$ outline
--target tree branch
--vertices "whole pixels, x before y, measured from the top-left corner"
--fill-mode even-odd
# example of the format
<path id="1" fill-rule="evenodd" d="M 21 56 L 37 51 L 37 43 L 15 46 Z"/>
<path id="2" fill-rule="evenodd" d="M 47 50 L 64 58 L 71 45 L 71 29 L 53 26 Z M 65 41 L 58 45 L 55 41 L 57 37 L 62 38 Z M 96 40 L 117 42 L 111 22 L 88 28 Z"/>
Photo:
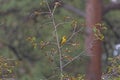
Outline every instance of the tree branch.
<path id="1" fill-rule="evenodd" d="M 69 5 L 65 3 L 62 3 L 62 7 L 67 10 L 72 12 L 82 17 L 85 17 L 85 12 L 84 12 L 81 10 L 77 8 L 72 6 L 73 5 Z M 111 3 L 105 6 L 104 5 L 103 14 L 104 15 L 113 10 L 120 10 L 120 3 Z"/>
<path id="2" fill-rule="evenodd" d="M 3 12 L 4 11 L 0 11 L 0 16 L 5 16 L 12 13 L 19 13 L 20 10 L 13 8 L 9 9 L 8 10 Z"/>
<path id="3" fill-rule="evenodd" d="M 113 32 L 117 39 L 119 39 L 120 37 L 119 35 L 115 30 L 112 24 L 108 19 L 104 17 L 103 19 L 109 27 Z"/>
<path id="4" fill-rule="evenodd" d="M 6 45 L 4 46 L 8 47 L 9 51 L 10 49 L 18 59 L 18 60 L 22 60 L 22 58 L 15 47 L 7 43 L 6 43 L 2 40 L 0 40 L 1 44 Z"/>
<path id="5" fill-rule="evenodd" d="M 82 17 L 85 17 L 85 13 L 79 9 L 65 3 L 63 3 L 62 7 L 67 10 L 73 12 Z"/>
<path id="6" fill-rule="evenodd" d="M 111 3 L 109 4 L 104 6 L 103 15 L 113 10 L 120 10 L 120 3 Z"/>

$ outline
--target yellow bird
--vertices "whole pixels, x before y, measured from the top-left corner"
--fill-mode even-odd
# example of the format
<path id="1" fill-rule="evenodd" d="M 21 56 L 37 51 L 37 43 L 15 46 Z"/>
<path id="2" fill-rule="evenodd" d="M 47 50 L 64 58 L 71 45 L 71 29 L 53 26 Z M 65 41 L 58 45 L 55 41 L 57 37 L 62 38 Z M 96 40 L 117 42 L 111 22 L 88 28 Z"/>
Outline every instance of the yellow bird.
<path id="1" fill-rule="evenodd" d="M 67 40 L 66 36 L 63 36 L 60 42 L 60 46 L 61 45 L 65 44 Z"/>

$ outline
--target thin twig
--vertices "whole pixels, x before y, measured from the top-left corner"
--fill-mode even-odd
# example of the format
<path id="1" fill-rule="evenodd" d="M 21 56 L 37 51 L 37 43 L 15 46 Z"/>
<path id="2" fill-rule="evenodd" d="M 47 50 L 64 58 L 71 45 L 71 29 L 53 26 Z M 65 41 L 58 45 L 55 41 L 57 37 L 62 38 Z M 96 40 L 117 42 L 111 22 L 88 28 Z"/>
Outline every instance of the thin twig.
<path id="1" fill-rule="evenodd" d="M 77 59 L 82 55 L 80 54 L 82 54 L 86 51 L 82 51 L 79 55 L 75 56 L 72 60 L 63 65 L 62 68 L 66 67 L 66 66 L 72 62 Z"/>
<path id="2" fill-rule="evenodd" d="M 46 1 L 47 5 L 49 10 L 51 14 L 51 17 L 54 28 L 56 39 L 58 51 L 59 55 L 60 67 L 60 80 L 63 80 L 62 77 L 63 70 L 62 65 L 62 52 L 60 46 L 60 45 L 59 41 L 60 43 L 57 31 L 57 28 L 54 16 L 55 8 L 56 10 L 56 4 L 54 7 L 53 11 L 51 11 L 50 7 L 47 1 L 47 0 Z"/>

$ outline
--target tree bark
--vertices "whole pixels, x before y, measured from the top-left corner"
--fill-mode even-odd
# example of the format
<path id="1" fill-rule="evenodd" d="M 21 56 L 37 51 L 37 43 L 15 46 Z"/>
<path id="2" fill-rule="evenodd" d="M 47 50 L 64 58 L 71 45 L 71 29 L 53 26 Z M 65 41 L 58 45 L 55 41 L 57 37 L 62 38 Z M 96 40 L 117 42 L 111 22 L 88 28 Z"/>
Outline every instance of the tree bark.
<path id="1" fill-rule="evenodd" d="M 86 32 L 85 43 L 86 53 L 90 55 L 90 59 L 89 61 L 87 70 L 85 79 L 88 80 L 101 80 L 101 54 L 102 56 L 101 52 L 102 54 L 101 44 L 101 40 L 95 40 L 96 38 L 94 35 L 93 28 L 96 27 L 98 27 L 96 28 L 100 29 L 99 26 L 94 26 L 95 24 L 100 23 L 101 23 L 102 15 L 102 3 L 101 1 L 103 0 L 87 0 L 86 7 Z"/>

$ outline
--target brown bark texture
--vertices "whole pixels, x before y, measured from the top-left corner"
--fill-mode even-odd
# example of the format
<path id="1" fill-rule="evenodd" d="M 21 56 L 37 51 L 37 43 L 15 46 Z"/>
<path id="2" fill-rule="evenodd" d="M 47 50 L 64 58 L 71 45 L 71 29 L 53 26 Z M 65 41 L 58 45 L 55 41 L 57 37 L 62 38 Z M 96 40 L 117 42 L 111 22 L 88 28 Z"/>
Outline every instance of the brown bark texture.
<path id="1" fill-rule="evenodd" d="M 100 29 L 99 26 L 94 26 L 95 24 L 100 23 L 101 23 L 102 15 L 102 3 L 101 1 L 103 0 L 87 0 L 86 7 L 86 30 L 85 45 L 86 53 L 88 54 L 90 58 L 87 68 L 85 80 L 101 80 L 101 54 L 102 56 L 101 52 L 102 54 L 101 44 L 101 40 L 96 40 L 96 38 L 93 31 L 93 28 L 96 27 L 99 29 Z"/>

